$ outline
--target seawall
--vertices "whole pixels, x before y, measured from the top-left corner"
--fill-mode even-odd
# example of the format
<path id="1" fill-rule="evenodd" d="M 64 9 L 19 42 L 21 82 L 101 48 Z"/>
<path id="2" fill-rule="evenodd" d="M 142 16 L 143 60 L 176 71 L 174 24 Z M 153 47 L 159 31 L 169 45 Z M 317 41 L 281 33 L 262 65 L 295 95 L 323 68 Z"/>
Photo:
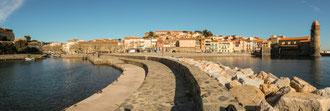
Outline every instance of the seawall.
<path id="1" fill-rule="evenodd" d="M 94 64 L 106 64 L 114 67 L 122 71 L 122 73 L 120 77 L 115 81 L 103 89 L 87 98 L 67 108 L 64 110 L 73 111 L 93 111 L 91 110 L 104 111 L 115 110 L 125 99 L 126 98 L 139 88 L 143 81 L 145 77 L 145 72 L 143 68 L 130 64 L 126 64 L 122 61 L 116 58 L 111 57 L 105 58 L 99 58 L 91 56 L 87 58 Z"/>
<path id="2" fill-rule="evenodd" d="M 207 110 L 206 111 L 222 110 L 230 105 L 236 106 L 235 107 L 239 110 L 243 110 L 241 106 L 239 105 L 237 100 L 232 96 L 224 86 L 220 84 L 214 79 L 210 77 L 205 73 L 199 69 L 199 68 L 179 61 L 173 60 L 169 58 L 165 58 L 153 56 L 143 56 L 123 55 L 115 55 L 113 56 L 124 57 L 126 58 L 147 61 L 153 61 L 161 63 L 165 65 L 171 69 L 173 71 L 182 76 L 187 82 L 188 91 L 193 101 L 193 106 L 192 110 L 197 111 Z M 132 105 L 132 101 L 137 98 L 132 97 L 131 99 L 129 96 L 121 106 L 119 109 L 121 109 L 140 110 L 138 109 L 133 109 L 136 107 L 140 107 L 136 105 Z M 189 110 L 187 109 L 182 109 L 185 110 Z"/>
<path id="3" fill-rule="evenodd" d="M 36 59 L 41 59 L 46 55 L 44 54 L 36 54 L 38 55 L 34 54 L 6 54 L 4 55 L 0 55 L 0 61 L 11 60 L 25 60 L 25 58 L 29 57 L 29 56 Z"/>

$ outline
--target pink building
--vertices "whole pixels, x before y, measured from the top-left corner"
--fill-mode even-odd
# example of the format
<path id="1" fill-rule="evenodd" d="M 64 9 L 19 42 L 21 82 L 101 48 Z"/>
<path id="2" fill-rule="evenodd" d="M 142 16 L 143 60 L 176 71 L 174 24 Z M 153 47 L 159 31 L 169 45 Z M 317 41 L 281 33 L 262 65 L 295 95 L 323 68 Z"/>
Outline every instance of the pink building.
<path id="1" fill-rule="evenodd" d="M 196 40 L 193 38 L 183 38 L 179 40 L 179 47 L 196 47 Z"/>

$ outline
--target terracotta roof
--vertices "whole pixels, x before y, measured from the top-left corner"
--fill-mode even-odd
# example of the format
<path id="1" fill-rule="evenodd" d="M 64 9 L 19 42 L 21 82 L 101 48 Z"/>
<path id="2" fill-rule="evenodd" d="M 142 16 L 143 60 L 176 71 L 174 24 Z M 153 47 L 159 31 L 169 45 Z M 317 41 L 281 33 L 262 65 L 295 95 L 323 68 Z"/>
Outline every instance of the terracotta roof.
<path id="1" fill-rule="evenodd" d="M 309 37 L 293 37 L 291 38 L 282 38 L 278 40 L 309 40 L 311 38 Z"/>
<path id="2" fill-rule="evenodd" d="M 299 42 L 310 42 L 310 40 L 302 40 Z"/>
<path id="3" fill-rule="evenodd" d="M 279 45 L 282 47 L 298 47 L 298 45 Z"/>
<path id="4" fill-rule="evenodd" d="M 123 39 L 141 39 L 143 38 L 135 37 L 126 37 Z"/>
<path id="5" fill-rule="evenodd" d="M 178 39 L 181 40 L 197 40 L 194 38 L 180 38 L 182 39 Z"/>

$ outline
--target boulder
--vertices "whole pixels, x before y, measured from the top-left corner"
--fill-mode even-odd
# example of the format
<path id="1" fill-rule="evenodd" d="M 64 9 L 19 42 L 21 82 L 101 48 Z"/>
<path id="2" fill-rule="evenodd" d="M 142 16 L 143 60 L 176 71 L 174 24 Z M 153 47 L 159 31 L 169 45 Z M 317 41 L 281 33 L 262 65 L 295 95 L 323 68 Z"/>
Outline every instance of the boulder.
<path id="1" fill-rule="evenodd" d="M 248 78 L 248 75 L 247 75 L 240 73 L 236 73 L 233 78 L 235 80 L 239 80 L 241 78 Z"/>
<path id="2" fill-rule="evenodd" d="M 290 86 L 290 79 L 286 77 L 280 77 L 280 78 L 276 80 L 274 84 L 279 88 L 281 88 L 285 86 Z"/>
<path id="3" fill-rule="evenodd" d="M 268 77 L 275 79 L 279 79 L 279 78 L 271 73 L 266 74 L 268 75 Z"/>
<path id="4" fill-rule="evenodd" d="M 261 79 L 264 80 L 268 77 L 268 74 L 266 72 L 262 71 L 258 73 L 256 77 Z"/>
<path id="5" fill-rule="evenodd" d="M 276 93 L 278 90 L 277 86 L 273 84 L 263 84 L 260 86 L 260 90 L 267 96 L 267 95 Z"/>
<path id="6" fill-rule="evenodd" d="M 240 85 L 235 87 L 234 87 L 229 90 L 232 95 L 237 98 L 238 102 L 240 102 L 246 109 L 247 110 L 258 110 L 261 102 L 264 98 L 264 94 L 257 88 L 251 85 Z"/>
<path id="7" fill-rule="evenodd" d="M 285 86 L 281 88 L 274 94 L 272 94 L 268 95 L 266 99 L 268 103 L 269 103 L 273 106 L 277 103 L 280 98 L 285 94 L 295 92 L 295 90 L 289 86 Z"/>
<path id="8" fill-rule="evenodd" d="M 328 88 L 321 89 L 313 92 L 314 93 L 321 96 L 328 98 L 330 98 L 330 87 L 326 87 Z"/>
<path id="9" fill-rule="evenodd" d="M 330 99 L 317 95 L 309 93 L 291 92 L 293 93 L 289 93 L 282 96 L 280 100 L 276 103 L 275 108 L 276 108 L 282 111 L 298 111 L 296 110 L 305 111 L 325 111 L 329 110 L 330 106 Z"/>
<path id="10" fill-rule="evenodd" d="M 223 69 L 221 68 L 220 68 L 218 64 L 212 63 L 208 65 L 207 65 L 204 70 L 208 71 L 221 70 Z"/>
<path id="11" fill-rule="evenodd" d="M 248 68 L 244 69 L 240 69 L 240 70 L 243 74 L 252 75 L 254 74 L 254 72 L 251 68 Z"/>
<path id="12" fill-rule="evenodd" d="M 236 80 L 232 80 L 234 81 L 230 81 L 228 84 L 227 82 L 226 86 L 229 90 L 230 89 L 237 86 L 241 85 L 243 85 Z"/>
<path id="13" fill-rule="evenodd" d="M 306 93 L 312 92 L 316 90 L 316 88 L 303 80 L 297 77 L 293 77 L 291 81 L 290 82 L 290 86 L 295 89 L 296 89 L 297 92 L 308 92 Z"/>
<path id="14" fill-rule="evenodd" d="M 231 69 L 237 71 L 240 69 L 238 67 L 234 67 L 234 68 Z"/>
<path id="15" fill-rule="evenodd" d="M 229 77 L 229 75 L 228 74 L 224 72 L 221 72 L 217 75 L 225 77 Z"/>
<path id="16" fill-rule="evenodd" d="M 231 70 L 231 68 L 227 66 L 221 65 L 220 64 L 220 68 L 224 69 L 225 70 Z"/>
<path id="17" fill-rule="evenodd" d="M 215 79 L 217 79 L 219 83 L 220 83 L 224 86 L 231 81 L 231 78 L 229 77 L 219 76 Z"/>
<path id="18" fill-rule="evenodd" d="M 260 85 L 264 83 L 264 81 L 260 79 L 256 78 L 257 79 L 252 79 L 245 77 L 241 77 L 241 79 L 240 77 L 238 81 L 243 84 L 246 84 L 254 86 L 258 88 L 260 87 Z"/>
<path id="19" fill-rule="evenodd" d="M 276 80 L 276 79 L 269 77 L 265 79 L 264 82 L 266 84 L 273 84 Z"/>
<path id="20" fill-rule="evenodd" d="M 236 72 L 237 71 L 233 71 L 232 69 L 227 69 L 223 70 L 226 71 L 224 72 L 231 76 L 235 76 Z"/>
<path id="21" fill-rule="evenodd" d="M 279 111 L 279 110 L 274 108 L 268 103 L 267 102 L 267 101 L 263 99 L 260 104 L 260 110 L 258 111 Z"/>
<path id="22" fill-rule="evenodd" d="M 249 78 L 251 79 L 255 79 L 256 77 L 256 75 L 250 75 Z"/>

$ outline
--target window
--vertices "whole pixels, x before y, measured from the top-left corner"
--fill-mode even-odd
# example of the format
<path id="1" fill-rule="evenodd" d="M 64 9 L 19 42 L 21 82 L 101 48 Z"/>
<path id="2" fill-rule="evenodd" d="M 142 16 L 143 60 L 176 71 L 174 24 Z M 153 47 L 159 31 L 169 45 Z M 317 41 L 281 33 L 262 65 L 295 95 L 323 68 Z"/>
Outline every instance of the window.
<path id="1" fill-rule="evenodd" d="M 296 41 L 294 41 L 293 44 L 296 44 Z"/>
<path id="2" fill-rule="evenodd" d="M 289 46 L 291 43 L 291 41 L 289 41 L 288 44 Z"/>

